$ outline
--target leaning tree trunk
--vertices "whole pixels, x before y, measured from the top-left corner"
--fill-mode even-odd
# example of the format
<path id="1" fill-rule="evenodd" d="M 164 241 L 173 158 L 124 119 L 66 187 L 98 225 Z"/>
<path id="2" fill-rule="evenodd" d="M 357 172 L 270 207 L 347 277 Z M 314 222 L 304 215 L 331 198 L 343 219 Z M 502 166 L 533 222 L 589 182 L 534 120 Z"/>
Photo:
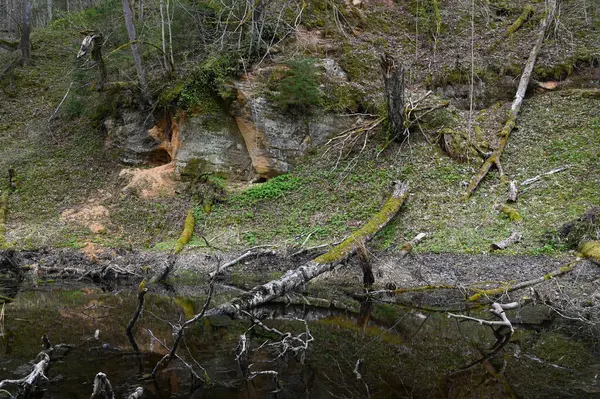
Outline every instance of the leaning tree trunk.
<path id="1" fill-rule="evenodd" d="M 31 22 L 31 12 L 32 6 L 30 0 L 24 0 L 23 5 L 23 21 L 21 29 L 21 36 L 20 47 L 22 54 L 22 63 L 25 65 L 29 65 L 31 61 L 31 46 L 30 42 Z"/>
<path id="2" fill-rule="evenodd" d="M 146 75 L 139 47 L 137 43 L 136 34 L 133 18 L 133 14 L 128 0 L 122 0 L 122 3 L 127 31 L 131 46 L 134 62 L 144 103 L 148 100 L 148 89 L 146 79 Z"/>
<path id="3" fill-rule="evenodd" d="M 469 198 L 490 170 L 492 166 L 496 166 L 501 176 L 503 173 L 500 159 L 506 147 L 510 134 L 516 125 L 517 118 L 539 51 L 543 43 L 547 27 L 554 17 L 556 6 L 556 0 L 549 0 L 546 15 L 542 20 L 539 27 L 535 44 L 531 51 L 520 80 L 517 92 L 507 119 L 503 128 L 499 134 L 500 139 L 496 150 L 486 160 L 472 179 L 464 196 L 465 200 Z"/>
<path id="4" fill-rule="evenodd" d="M 369 240 L 378 232 L 397 214 L 408 195 L 408 183 L 396 182 L 391 196 L 378 213 L 373 216 L 367 223 L 339 244 L 326 253 L 306 263 L 297 269 L 288 271 L 285 275 L 278 279 L 254 288 L 249 292 L 229 302 L 223 304 L 206 312 L 206 316 L 223 315 L 234 317 L 238 315 L 241 310 L 247 310 L 255 308 L 287 293 L 307 283 L 314 278 L 326 272 L 333 270 L 335 266 L 355 253 L 359 245 Z"/>
<path id="5" fill-rule="evenodd" d="M 404 71 L 401 65 L 397 64 L 395 59 L 391 55 L 386 53 L 381 58 L 380 62 L 383 74 L 385 95 L 387 106 L 388 119 L 390 136 L 395 139 L 404 139 L 406 135 L 406 130 L 404 126 Z"/>

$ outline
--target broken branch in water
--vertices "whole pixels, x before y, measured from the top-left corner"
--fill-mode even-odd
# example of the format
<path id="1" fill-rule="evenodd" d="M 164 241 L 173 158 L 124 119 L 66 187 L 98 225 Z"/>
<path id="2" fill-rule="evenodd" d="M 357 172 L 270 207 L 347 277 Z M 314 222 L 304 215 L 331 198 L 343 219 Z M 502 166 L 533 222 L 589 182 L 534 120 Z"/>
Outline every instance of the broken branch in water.
<path id="1" fill-rule="evenodd" d="M 151 378 L 155 378 L 157 373 L 159 369 L 167 366 L 174 356 L 176 358 L 176 353 L 179 345 L 182 339 L 184 334 L 185 328 L 199 320 L 204 317 L 212 299 L 213 294 L 214 290 L 214 275 L 209 282 L 209 290 L 204 304 L 200 312 L 187 321 L 182 325 L 176 329 L 176 337 L 172 347 L 168 354 L 167 354 L 160 359 L 155 366 L 151 374 Z M 217 273 L 218 275 L 219 266 L 217 266 Z"/>
<path id="2" fill-rule="evenodd" d="M 131 320 L 130 320 L 126 329 L 126 333 L 134 351 L 134 352 L 139 353 L 139 348 L 137 344 L 133 335 L 133 328 L 136 322 L 140 316 L 142 312 L 144 306 L 144 302 L 145 296 L 148 290 L 145 286 L 145 279 L 140 284 L 138 290 L 138 305 L 136 311 L 133 316 Z"/>

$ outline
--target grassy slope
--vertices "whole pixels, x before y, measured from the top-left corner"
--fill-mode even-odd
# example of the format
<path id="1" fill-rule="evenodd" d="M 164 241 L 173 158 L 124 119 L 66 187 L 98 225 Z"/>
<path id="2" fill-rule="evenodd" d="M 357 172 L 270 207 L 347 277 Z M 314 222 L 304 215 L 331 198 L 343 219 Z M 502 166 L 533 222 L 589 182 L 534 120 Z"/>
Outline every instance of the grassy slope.
<path id="1" fill-rule="evenodd" d="M 272 242 L 301 244 L 310 233 L 309 244 L 342 238 L 376 211 L 388 194 L 391 180 L 408 179 L 412 187 L 410 200 L 395 222 L 381 233 L 377 241 L 378 248 L 396 248 L 421 231 L 432 235 L 419 247 L 418 251 L 477 253 L 488 251 L 490 243 L 507 237 L 514 230 L 524 232 L 524 242 L 511 248 L 510 253 L 550 253 L 564 248 L 548 243 L 546 233 L 575 218 L 600 200 L 600 117 L 596 114 L 600 101 L 580 97 L 576 91 L 548 93 L 528 99 L 525 103 L 519 125 L 512 137 L 503 161 L 507 178 L 521 181 L 560 166 L 571 165 L 567 171 L 546 177 L 524 191 L 516 205 L 524 220 L 519 225 L 500 215 L 494 206 L 505 202 L 508 186 L 500 182 L 497 173 L 493 172 L 469 202 L 461 201 L 460 196 L 476 165 L 457 162 L 444 155 L 436 145 L 431 145 L 416 136 L 409 146 L 390 148 L 375 161 L 376 148 L 367 148 L 354 166 L 351 158 L 334 169 L 336 153 L 325 157 L 315 155 L 307 159 L 283 182 L 273 181 L 252 190 L 271 198 L 256 202 L 247 194 L 238 194 L 226 205 L 215 207 L 214 212 L 204 219 L 204 234 L 209 238 L 218 237 L 219 245 L 251 245 Z M 230 227 L 230 234 L 222 236 L 223 227 Z"/>
<path id="2" fill-rule="evenodd" d="M 281 244 L 313 244 L 341 239 L 375 212 L 387 196 L 391 180 L 408 179 L 411 183 L 411 197 L 400 217 L 380 234 L 375 244 L 378 249 L 396 248 L 418 232 L 425 231 L 432 235 L 417 250 L 422 251 L 475 253 L 487 251 L 490 242 L 506 237 L 516 228 L 524 233 L 526 240 L 509 251 L 519 253 L 550 253 L 563 248 L 544 239 L 545 231 L 576 217 L 589 206 L 598 203 L 600 123 L 597 113 L 598 101 L 558 92 L 535 96 L 525 103 L 519 123 L 520 128 L 513 134 L 503 163 L 510 179 L 521 180 L 566 164 L 572 165 L 568 171 L 546 178 L 529 189 L 516 205 L 524 219 L 520 226 L 498 215 L 493 206 L 503 201 L 506 190 L 493 172 L 470 202 L 464 203 L 459 200 L 464 182 L 468 181 L 477 165 L 456 162 L 415 134 L 403 149 L 393 145 L 376 159 L 377 142 L 373 141 L 361 156 L 345 160 L 334 170 L 337 154 L 307 156 L 289 177 L 275 180 L 244 194 L 234 193 L 227 203 L 213 207 L 213 212 L 199 219 L 197 233 L 204 234 L 216 247 L 229 248 L 273 242 Z M 91 121 L 94 110 L 85 104 L 98 104 L 98 98 L 76 85 L 57 118 L 50 125 L 47 120 L 73 80 L 83 79 L 74 68 L 73 59 L 79 45 L 79 30 L 116 17 L 118 12 L 86 12 L 68 22 L 34 33 L 34 66 L 15 71 L 14 87 L 4 83 L 4 95 L 0 96 L 0 174 L 12 167 L 17 168 L 19 188 L 10 198 L 9 237 L 19 247 L 37 247 L 45 245 L 81 245 L 86 239 L 113 246 L 154 246 L 160 249 L 171 248 L 185 216 L 186 198 L 144 201 L 118 195 L 117 171 L 121 168 L 104 148 L 103 138 Z M 364 34 L 346 41 L 347 49 L 359 49 L 358 54 L 394 47 L 410 51 L 410 36 L 392 33 L 413 26 L 406 10 L 396 19 L 375 11 L 368 15 L 382 15 L 388 28 L 367 18 L 363 24 Z M 100 195 L 99 190 L 112 193 L 113 197 L 102 202 L 111 210 L 111 224 L 106 235 L 94 236 L 85 229 L 65 225 L 58 220 L 61 212 Z M 443 64 L 444 52 L 453 53 L 462 42 L 452 42 L 460 33 L 468 34 L 467 25 L 459 32 L 464 15 L 444 9 L 442 13 L 444 24 L 438 50 L 438 67 Z M 511 13 L 502 22 L 493 17 L 491 27 L 499 34 L 512 17 Z M 536 26 L 531 23 L 513 40 L 526 51 L 522 38 Z M 119 62 L 129 61 L 124 52 L 111 58 L 113 72 Z M 520 13 L 520 1 L 513 1 L 514 15 Z M 386 36 L 376 41 L 380 25 Z M 123 36 L 122 27 L 110 38 Z M 192 243 L 199 246 L 203 243 L 195 238 Z M 114 39 L 113 48 L 122 41 Z"/>

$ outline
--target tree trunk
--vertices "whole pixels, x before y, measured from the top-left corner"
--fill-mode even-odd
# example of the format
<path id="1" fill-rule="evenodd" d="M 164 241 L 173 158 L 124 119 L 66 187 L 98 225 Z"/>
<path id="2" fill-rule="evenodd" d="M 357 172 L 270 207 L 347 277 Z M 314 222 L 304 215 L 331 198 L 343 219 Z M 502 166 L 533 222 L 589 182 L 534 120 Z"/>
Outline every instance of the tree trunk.
<path id="1" fill-rule="evenodd" d="M 556 0 L 549 0 L 546 17 L 542 19 L 537 35 L 536 41 L 531 51 L 520 80 L 517 92 L 507 119 L 503 128 L 499 134 L 500 139 L 497 148 L 486 160 L 472 179 L 464 196 L 465 200 L 469 198 L 490 170 L 492 166 L 496 166 L 501 176 L 503 174 L 500 160 L 508 141 L 510 134 L 516 125 L 517 117 L 524 98 L 525 93 L 540 49 L 543 43 L 547 27 L 554 17 L 556 6 Z"/>
<path id="2" fill-rule="evenodd" d="M 397 139 L 403 140 L 407 134 L 407 130 L 404 125 L 404 71 L 401 65 L 397 65 L 396 60 L 391 55 L 386 53 L 381 58 L 380 62 L 383 74 L 385 95 L 387 106 L 388 118 L 390 137 Z"/>
<path id="3" fill-rule="evenodd" d="M 346 259 L 356 252 L 358 246 L 369 240 L 386 225 L 398 212 L 408 195 L 408 183 L 396 182 L 391 196 L 378 213 L 373 216 L 367 223 L 339 244 L 326 253 L 306 263 L 297 269 L 288 271 L 285 275 L 278 279 L 259 286 L 254 287 L 251 291 L 229 302 L 223 304 L 206 312 L 206 316 L 225 315 L 235 318 L 241 310 L 249 310 L 266 303 L 291 291 L 307 283 L 314 278 L 326 272 L 333 270 L 337 264 Z"/>
<path id="4" fill-rule="evenodd" d="M 47 24 L 50 24 L 51 20 L 52 22 L 53 14 L 53 4 L 52 0 L 46 0 L 47 2 Z"/>
<path id="5" fill-rule="evenodd" d="M 29 65 L 31 61 L 31 45 L 30 41 L 31 23 L 31 10 L 32 6 L 30 0 L 24 0 L 23 7 L 23 21 L 21 31 L 21 37 L 20 46 L 23 60 L 22 61 L 24 65 Z"/>
<path id="6" fill-rule="evenodd" d="M 92 37 L 92 45 L 91 56 L 97 65 L 99 69 L 100 74 L 99 89 L 102 90 L 106 81 L 107 73 L 105 65 L 103 60 L 102 53 L 103 37 L 100 33 Z"/>
<path id="7" fill-rule="evenodd" d="M 122 3 L 126 26 L 130 42 L 132 42 L 131 47 L 132 52 L 140 86 L 144 104 L 148 99 L 148 89 L 146 79 L 146 75 L 139 47 L 137 42 L 132 10 L 129 4 L 128 0 L 122 0 Z"/>

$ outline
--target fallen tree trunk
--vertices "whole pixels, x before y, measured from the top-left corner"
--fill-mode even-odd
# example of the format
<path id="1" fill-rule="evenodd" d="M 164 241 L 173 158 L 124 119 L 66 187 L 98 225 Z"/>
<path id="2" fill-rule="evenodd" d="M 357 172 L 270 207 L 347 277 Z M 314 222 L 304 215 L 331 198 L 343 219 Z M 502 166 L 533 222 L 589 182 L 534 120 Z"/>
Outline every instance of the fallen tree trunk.
<path id="1" fill-rule="evenodd" d="M 388 223 L 398 212 L 408 196 L 408 183 L 402 182 L 396 182 L 391 196 L 378 213 L 373 216 L 365 225 L 329 251 L 294 270 L 288 271 L 283 277 L 254 288 L 249 292 L 231 301 L 221 305 L 206 312 L 206 316 L 225 315 L 233 317 L 237 316 L 241 310 L 248 310 L 266 303 L 291 291 L 307 283 L 314 278 L 335 268 L 337 264 L 351 256 L 356 250 L 359 243 L 368 241 Z"/>
<path id="2" fill-rule="evenodd" d="M 469 301 L 475 301 L 480 299 L 483 297 L 498 295 L 514 291 L 532 286 L 557 277 L 561 276 L 570 272 L 582 261 L 582 258 L 577 258 L 559 269 L 544 275 L 540 277 L 512 285 L 508 285 L 496 288 L 485 290 L 480 290 L 475 294 L 468 298 Z"/>
<path id="3" fill-rule="evenodd" d="M 538 54 L 543 43 L 547 27 L 554 17 L 556 6 L 556 0 L 549 0 L 545 18 L 543 18 L 538 29 L 536 41 L 531 51 L 521 77 L 516 95 L 503 128 L 499 134 L 499 141 L 498 146 L 495 150 L 486 160 L 481 166 L 479 170 L 473 177 L 464 196 L 465 199 L 468 199 L 488 173 L 492 166 L 496 166 L 501 176 L 503 175 L 500 159 L 506 147 L 510 134 L 515 127 L 518 114 L 523 101 L 524 97 Z"/>

